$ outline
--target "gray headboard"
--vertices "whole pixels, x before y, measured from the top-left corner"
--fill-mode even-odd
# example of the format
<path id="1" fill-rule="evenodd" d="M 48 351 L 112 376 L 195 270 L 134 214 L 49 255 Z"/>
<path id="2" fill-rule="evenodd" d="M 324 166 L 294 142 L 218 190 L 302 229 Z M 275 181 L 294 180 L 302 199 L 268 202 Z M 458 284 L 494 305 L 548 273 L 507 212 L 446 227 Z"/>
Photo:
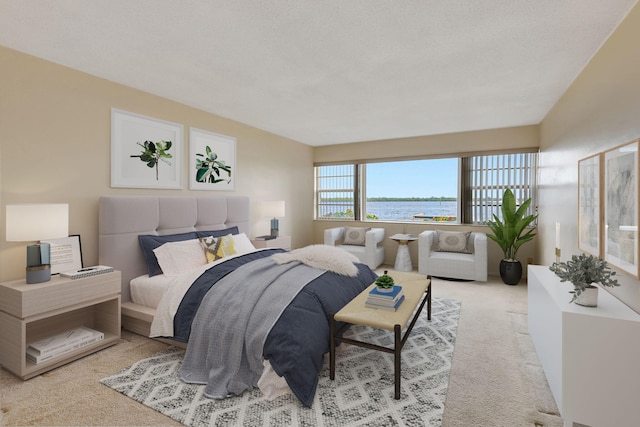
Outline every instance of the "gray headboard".
<path id="1" fill-rule="evenodd" d="M 236 226 L 249 237 L 250 227 L 250 199 L 246 196 L 227 196 L 223 197 L 187 196 L 102 196 L 99 201 L 99 264 L 113 267 L 122 272 L 122 302 L 130 301 L 129 283 L 131 279 L 147 273 L 147 269 L 138 240 L 139 234 L 164 235 L 199 230 L 216 230 Z"/>

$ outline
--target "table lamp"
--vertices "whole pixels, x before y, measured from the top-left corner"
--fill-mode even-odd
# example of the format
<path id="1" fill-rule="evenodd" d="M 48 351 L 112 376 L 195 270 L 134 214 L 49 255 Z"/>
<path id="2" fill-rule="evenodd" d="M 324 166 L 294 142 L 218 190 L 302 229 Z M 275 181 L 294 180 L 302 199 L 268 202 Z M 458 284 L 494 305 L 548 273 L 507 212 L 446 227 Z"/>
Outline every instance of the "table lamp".
<path id="1" fill-rule="evenodd" d="M 271 221 L 270 232 L 271 237 L 278 237 L 279 233 L 279 224 L 278 217 L 285 217 L 285 201 L 265 201 L 263 207 L 263 212 L 265 217 L 272 217 Z"/>
<path id="2" fill-rule="evenodd" d="M 59 238 L 68 236 L 68 204 L 22 204 L 20 205 L 6 205 L 6 240 L 18 242 L 31 241 L 38 241 L 38 243 L 28 244 L 27 250 L 26 283 L 31 284 L 49 281 L 51 277 L 50 252 L 50 245 L 39 240 Z"/>

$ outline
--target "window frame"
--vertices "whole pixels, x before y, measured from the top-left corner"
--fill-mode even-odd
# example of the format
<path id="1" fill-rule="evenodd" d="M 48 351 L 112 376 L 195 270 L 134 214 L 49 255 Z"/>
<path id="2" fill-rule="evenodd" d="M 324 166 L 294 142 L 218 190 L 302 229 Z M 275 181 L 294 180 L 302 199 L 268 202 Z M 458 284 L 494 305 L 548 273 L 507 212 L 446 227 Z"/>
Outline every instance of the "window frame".
<path id="1" fill-rule="evenodd" d="M 527 193 L 533 202 L 529 209 L 531 214 L 537 212 L 537 183 L 539 147 L 530 148 L 483 151 L 434 155 L 428 156 L 413 156 L 338 162 L 322 162 L 314 163 L 314 183 L 316 187 L 314 193 L 314 220 L 341 221 L 382 222 L 416 223 L 420 222 L 408 220 L 388 220 L 382 219 L 374 220 L 366 218 L 366 169 L 365 165 L 371 163 L 382 163 L 417 160 L 426 160 L 446 158 L 458 158 L 458 192 L 457 221 L 449 224 L 468 225 L 484 225 L 488 219 L 473 222 L 473 218 L 471 198 L 473 191 L 473 181 L 469 173 L 470 169 L 469 163 L 473 157 L 535 154 L 533 158 L 533 164 L 529 166 L 529 184 L 511 184 L 503 185 L 503 189 L 526 186 L 530 189 Z M 318 193 L 318 168 L 325 166 L 338 166 L 341 165 L 353 165 L 355 170 L 354 183 L 354 218 L 336 217 L 325 217 L 319 215 Z"/>

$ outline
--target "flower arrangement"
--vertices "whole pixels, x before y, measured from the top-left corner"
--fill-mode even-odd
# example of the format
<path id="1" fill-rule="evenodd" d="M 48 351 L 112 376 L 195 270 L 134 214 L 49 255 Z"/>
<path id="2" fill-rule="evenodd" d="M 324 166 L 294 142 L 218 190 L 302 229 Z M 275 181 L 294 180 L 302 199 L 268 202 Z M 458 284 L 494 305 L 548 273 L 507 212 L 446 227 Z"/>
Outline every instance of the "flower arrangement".
<path id="1" fill-rule="evenodd" d="M 598 283 L 606 287 L 612 287 L 619 286 L 618 280 L 612 277 L 617 273 L 608 266 L 607 262 L 598 257 L 591 255 L 582 254 L 578 255 L 573 255 L 568 262 L 553 263 L 550 269 L 553 272 L 561 279 L 561 282 L 570 281 L 574 286 L 574 291 L 570 291 L 574 295 L 570 302 L 574 302 L 586 288 L 593 287 L 592 283 Z"/>

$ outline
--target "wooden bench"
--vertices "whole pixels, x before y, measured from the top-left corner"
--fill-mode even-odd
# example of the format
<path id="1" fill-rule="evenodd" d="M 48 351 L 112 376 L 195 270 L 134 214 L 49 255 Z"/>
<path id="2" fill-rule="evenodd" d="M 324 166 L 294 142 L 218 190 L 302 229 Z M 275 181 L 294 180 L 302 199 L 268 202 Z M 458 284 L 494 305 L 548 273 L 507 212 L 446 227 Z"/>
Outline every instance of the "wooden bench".
<path id="1" fill-rule="evenodd" d="M 430 275 L 422 278 L 415 274 L 394 273 L 392 276 L 397 284 L 403 287 L 405 298 L 396 311 L 391 311 L 366 307 L 365 305 L 369 292 L 376 284 L 371 285 L 340 310 L 329 318 L 330 326 L 330 379 L 335 380 L 335 348 L 338 342 L 342 342 L 366 348 L 394 354 L 395 399 L 400 399 L 401 371 L 401 351 L 406 341 L 422 311 L 425 304 L 427 304 L 428 321 L 431 319 L 431 280 Z M 340 336 L 351 324 L 361 325 L 393 331 L 394 335 L 394 347 L 390 348 Z M 336 322 L 345 322 L 340 328 L 336 330 Z M 402 336 L 402 332 L 411 318 L 411 322 Z"/>

